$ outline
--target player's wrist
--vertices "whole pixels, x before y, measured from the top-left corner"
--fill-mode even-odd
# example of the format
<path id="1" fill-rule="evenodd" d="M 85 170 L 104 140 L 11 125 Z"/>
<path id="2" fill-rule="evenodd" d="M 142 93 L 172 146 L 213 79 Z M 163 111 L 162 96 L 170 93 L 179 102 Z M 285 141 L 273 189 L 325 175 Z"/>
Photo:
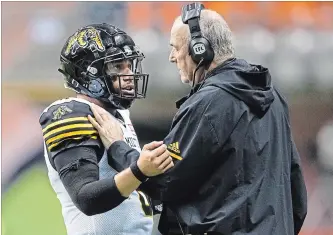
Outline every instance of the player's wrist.
<path id="1" fill-rule="evenodd" d="M 141 182 L 145 182 L 150 178 L 144 174 L 140 169 L 138 165 L 138 161 L 134 161 L 130 166 L 130 169 L 135 177 Z"/>

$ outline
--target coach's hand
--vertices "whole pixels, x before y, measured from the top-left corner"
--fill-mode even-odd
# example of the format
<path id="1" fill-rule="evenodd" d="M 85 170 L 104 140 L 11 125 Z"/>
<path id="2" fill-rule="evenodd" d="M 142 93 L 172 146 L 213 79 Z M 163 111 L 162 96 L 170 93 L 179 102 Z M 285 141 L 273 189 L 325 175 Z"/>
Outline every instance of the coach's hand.
<path id="1" fill-rule="evenodd" d="M 102 108 L 94 104 L 91 104 L 90 106 L 95 118 L 95 119 L 88 115 L 88 119 L 97 130 L 105 148 L 108 149 L 114 141 L 123 140 L 123 132 L 120 125 L 121 125 L 118 120 L 105 110 Z"/>
<path id="2" fill-rule="evenodd" d="M 139 168 L 143 174 L 149 177 L 155 176 L 163 173 L 174 166 L 174 164 L 165 144 L 163 144 L 163 141 L 154 141 L 150 143 L 145 145 L 144 145 L 139 158 L 137 161 L 137 164 Z"/>

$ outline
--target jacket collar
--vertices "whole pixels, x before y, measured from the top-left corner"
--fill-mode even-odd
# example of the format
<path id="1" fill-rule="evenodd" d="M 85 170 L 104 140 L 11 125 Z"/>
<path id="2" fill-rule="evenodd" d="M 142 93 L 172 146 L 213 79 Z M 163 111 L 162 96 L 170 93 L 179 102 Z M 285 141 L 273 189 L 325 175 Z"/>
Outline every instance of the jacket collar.
<path id="1" fill-rule="evenodd" d="M 202 81 L 194 86 L 191 90 L 189 94 L 181 98 L 175 102 L 176 104 L 177 109 L 179 109 L 181 105 L 195 93 L 202 87 L 206 79 L 215 75 L 219 73 L 225 68 L 227 68 L 230 63 L 236 60 L 236 58 L 230 58 L 222 63 L 212 70 L 207 73 Z"/>

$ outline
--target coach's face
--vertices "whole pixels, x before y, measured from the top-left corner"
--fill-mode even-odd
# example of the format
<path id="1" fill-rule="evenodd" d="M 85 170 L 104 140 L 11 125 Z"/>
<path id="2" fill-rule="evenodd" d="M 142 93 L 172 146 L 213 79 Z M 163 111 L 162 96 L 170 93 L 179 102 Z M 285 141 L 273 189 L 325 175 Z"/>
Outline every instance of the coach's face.
<path id="1" fill-rule="evenodd" d="M 175 22 L 173 26 L 171 31 L 170 42 L 171 50 L 169 58 L 169 61 L 176 64 L 177 68 L 179 71 L 180 76 L 183 83 L 187 83 L 192 82 L 193 78 L 193 74 L 196 67 L 196 65 L 189 54 L 188 49 L 188 40 L 185 40 L 189 37 L 188 26 L 178 22 Z"/>

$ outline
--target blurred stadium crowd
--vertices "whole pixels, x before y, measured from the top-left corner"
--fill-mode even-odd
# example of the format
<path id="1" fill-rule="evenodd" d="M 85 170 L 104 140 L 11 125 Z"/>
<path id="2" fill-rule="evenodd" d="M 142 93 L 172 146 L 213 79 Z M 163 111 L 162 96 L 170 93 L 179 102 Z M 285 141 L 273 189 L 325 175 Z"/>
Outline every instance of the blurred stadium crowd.
<path id="1" fill-rule="evenodd" d="M 57 72 L 60 50 L 67 37 L 80 27 L 92 23 L 108 22 L 125 29 L 130 34 L 145 53 L 144 69 L 150 74 L 147 99 L 138 101 L 132 109 L 132 116 L 142 145 L 149 141 L 162 138 L 167 132 L 172 118 L 176 111 L 174 101 L 187 93 L 190 87 L 181 84 L 176 68 L 168 62 L 169 46 L 169 31 L 175 17 L 179 15 L 183 2 L 2 2 L 2 170 L 2 215 L 3 235 L 32 234 L 65 234 L 60 213 L 60 206 L 49 185 L 43 160 L 42 136 L 38 121 L 40 112 L 56 99 L 71 95 L 71 91 L 64 90 L 61 75 Z M 333 234 L 333 66 L 333 2 L 205 2 L 205 6 L 221 13 L 229 24 L 234 34 L 236 55 L 249 61 L 269 68 L 275 85 L 280 88 L 289 100 L 293 133 L 302 158 L 308 191 L 309 208 L 302 235 L 326 235 Z"/>

